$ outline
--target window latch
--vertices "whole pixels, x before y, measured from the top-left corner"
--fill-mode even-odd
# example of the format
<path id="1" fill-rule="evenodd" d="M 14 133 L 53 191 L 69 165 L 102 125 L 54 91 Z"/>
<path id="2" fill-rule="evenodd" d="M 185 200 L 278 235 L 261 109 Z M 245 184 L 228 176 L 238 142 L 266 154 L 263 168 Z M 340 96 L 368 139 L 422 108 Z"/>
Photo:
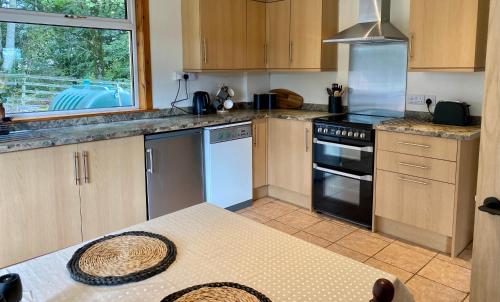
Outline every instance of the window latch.
<path id="1" fill-rule="evenodd" d="M 65 14 L 64 16 L 65 18 L 74 19 L 85 19 L 88 17 L 84 16 L 81 16 L 69 14 Z"/>

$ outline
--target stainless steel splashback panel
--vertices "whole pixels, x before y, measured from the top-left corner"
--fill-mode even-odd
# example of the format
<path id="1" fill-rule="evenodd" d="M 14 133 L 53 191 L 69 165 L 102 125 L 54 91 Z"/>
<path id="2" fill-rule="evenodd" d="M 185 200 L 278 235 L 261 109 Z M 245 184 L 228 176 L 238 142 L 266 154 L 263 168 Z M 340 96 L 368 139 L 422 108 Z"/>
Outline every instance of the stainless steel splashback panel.
<path id="1" fill-rule="evenodd" d="M 373 115 L 377 116 L 398 117 L 404 116 L 406 104 L 407 72 L 407 64 L 408 44 L 404 42 L 402 43 L 374 44 L 354 44 L 350 45 L 349 89 L 349 113 Z"/>

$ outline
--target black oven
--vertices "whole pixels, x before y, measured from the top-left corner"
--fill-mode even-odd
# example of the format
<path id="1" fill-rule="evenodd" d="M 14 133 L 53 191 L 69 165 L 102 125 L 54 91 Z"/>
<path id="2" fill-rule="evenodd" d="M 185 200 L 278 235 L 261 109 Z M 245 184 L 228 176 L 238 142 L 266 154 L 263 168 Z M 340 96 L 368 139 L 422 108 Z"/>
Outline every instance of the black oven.
<path id="1" fill-rule="evenodd" d="M 357 129 L 321 124 L 315 124 L 313 178 L 313 206 L 314 210 L 321 212 L 346 220 L 368 228 L 372 226 L 373 198 L 374 145 L 374 131 L 370 129 Z"/>

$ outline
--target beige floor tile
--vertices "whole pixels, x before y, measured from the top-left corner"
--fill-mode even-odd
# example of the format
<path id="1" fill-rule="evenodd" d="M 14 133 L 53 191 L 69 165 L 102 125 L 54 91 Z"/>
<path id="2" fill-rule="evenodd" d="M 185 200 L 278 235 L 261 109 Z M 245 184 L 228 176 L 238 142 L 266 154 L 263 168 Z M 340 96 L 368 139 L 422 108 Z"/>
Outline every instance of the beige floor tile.
<path id="1" fill-rule="evenodd" d="M 369 235 L 376 238 L 386 241 L 390 243 L 394 242 L 396 239 L 396 238 L 390 235 L 381 233 L 375 233 L 369 230 L 360 228 L 358 231 Z"/>
<path id="2" fill-rule="evenodd" d="M 236 211 L 237 214 L 241 214 L 249 210 L 249 208 L 246 208 Z"/>
<path id="3" fill-rule="evenodd" d="M 267 217 L 259 214 L 254 211 L 255 210 L 250 209 L 240 214 L 243 216 L 253 220 L 260 223 L 265 223 L 269 221 L 271 219 Z"/>
<path id="4" fill-rule="evenodd" d="M 280 217 L 275 220 L 301 230 L 306 228 L 321 221 L 322 221 L 322 219 L 306 214 L 300 211 L 295 211 Z"/>
<path id="5" fill-rule="evenodd" d="M 406 271 L 399 268 L 383 262 L 373 258 L 372 258 L 365 262 L 365 264 L 366 264 L 383 271 L 396 276 L 404 283 L 410 279 L 413 275 L 412 273 Z"/>
<path id="6" fill-rule="evenodd" d="M 428 279 L 442 284 L 455 289 L 468 293 L 470 290 L 470 284 L 471 272 L 470 270 L 457 265 L 455 265 L 445 261 L 437 259 L 433 259 L 430 263 L 423 268 L 418 274 Z"/>
<path id="7" fill-rule="evenodd" d="M 344 256 L 360 262 L 364 262 L 370 258 L 367 256 L 342 246 L 334 243 L 326 248 L 331 251 Z"/>
<path id="8" fill-rule="evenodd" d="M 355 230 L 359 229 L 359 227 L 353 224 L 346 222 L 342 220 L 331 217 L 329 220 L 332 222 L 342 226 L 350 229 Z"/>
<path id="9" fill-rule="evenodd" d="M 271 202 L 255 207 L 252 210 L 258 214 L 267 217 L 271 219 L 274 219 L 285 215 L 298 209 L 297 207 L 287 204 L 280 202 L 275 201 L 271 201 Z"/>
<path id="10" fill-rule="evenodd" d="M 322 221 L 305 229 L 306 232 L 322 238 L 332 242 L 335 242 L 349 234 L 355 231 L 355 229 L 345 227 L 341 225 L 327 221 Z"/>
<path id="11" fill-rule="evenodd" d="M 384 248 L 390 244 L 389 242 L 376 238 L 362 232 L 356 231 L 341 239 L 337 243 L 342 246 L 363 254 L 369 256 L 373 256 Z"/>
<path id="12" fill-rule="evenodd" d="M 402 240 L 397 240 L 393 242 L 395 243 L 405 247 L 417 252 L 421 253 L 428 256 L 433 257 L 437 255 L 438 253 L 439 252 L 423 247 L 422 247 L 416 244 Z"/>
<path id="13" fill-rule="evenodd" d="M 299 211 L 305 214 L 311 215 L 311 216 L 319 218 L 323 220 L 331 220 L 331 217 L 328 216 L 323 214 L 318 213 L 314 211 L 312 211 L 308 209 L 301 208 L 297 211 Z"/>
<path id="14" fill-rule="evenodd" d="M 303 240 L 319 246 L 322 247 L 326 247 L 332 244 L 332 242 L 326 240 L 313 235 L 305 232 L 302 232 L 302 231 L 295 234 L 294 235 L 294 236 Z"/>
<path id="15" fill-rule="evenodd" d="M 298 232 L 299 232 L 299 230 L 295 228 L 275 220 L 271 220 L 266 223 L 265 224 L 273 228 L 288 234 L 294 234 Z"/>
<path id="16" fill-rule="evenodd" d="M 462 302 L 466 296 L 466 294 L 456 290 L 416 275 L 411 279 L 406 284 L 412 293 L 415 299 L 415 302 Z"/>
<path id="17" fill-rule="evenodd" d="M 439 253 L 436 258 L 459 266 L 469 269 L 471 269 L 471 259 L 472 253 L 470 250 L 466 250 L 461 254 L 457 257 L 453 258 L 448 255 L 443 254 Z"/>
<path id="18" fill-rule="evenodd" d="M 374 256 L 376 259 L 392 265 L 412 273 L 416 273 L 430 261 L 433 257 L 414 251 L 415 250 L 393 243 Z"/>
<path id="19" fill-rule="evenodd" d="M 470 295 L 468 296 L 467 297 L 463 302 L 469 302 L 470 300 Z"/>
<path id="20" fill-rule="evenodd" d="M 263 198 L 256 200 L 253 202 L 252 207 L 258 207 L 273 201 L 276 201 L 273 199 L 268 197 L 264 197 L 266 198 Z"/>

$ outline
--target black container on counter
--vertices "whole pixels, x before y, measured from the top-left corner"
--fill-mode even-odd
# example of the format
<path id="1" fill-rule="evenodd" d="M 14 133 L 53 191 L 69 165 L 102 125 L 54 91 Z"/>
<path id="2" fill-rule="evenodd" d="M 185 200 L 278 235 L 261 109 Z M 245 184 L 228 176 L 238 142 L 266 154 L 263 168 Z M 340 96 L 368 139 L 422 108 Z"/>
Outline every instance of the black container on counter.
<path id="1" fill-rule="evenodd" d="M 277 96 L 275 93 L 267 93 L 265 94 L 254 94 L 254 98 L 253 107 L 256 110 L 267 110 L 274 109 L 276 108 L 276 104 Z"/>
<path id="2" fill-rule="evenodd" d="M 342 103 L 342 97 L 333 96 L 329 96 L 329 104 L 328 109 L 329 107 L 329 113 L 344 113 L 344 109 Z"/>
<path id="3" fill-rule="evenodd" d="M 22 285 L 20 277 L 18 274 L 9 274 L 0 277 L 0 302 L 2 302 L 2 295 L 5 302 L 17 302 L 21 301 L 22 297 Z"/>

